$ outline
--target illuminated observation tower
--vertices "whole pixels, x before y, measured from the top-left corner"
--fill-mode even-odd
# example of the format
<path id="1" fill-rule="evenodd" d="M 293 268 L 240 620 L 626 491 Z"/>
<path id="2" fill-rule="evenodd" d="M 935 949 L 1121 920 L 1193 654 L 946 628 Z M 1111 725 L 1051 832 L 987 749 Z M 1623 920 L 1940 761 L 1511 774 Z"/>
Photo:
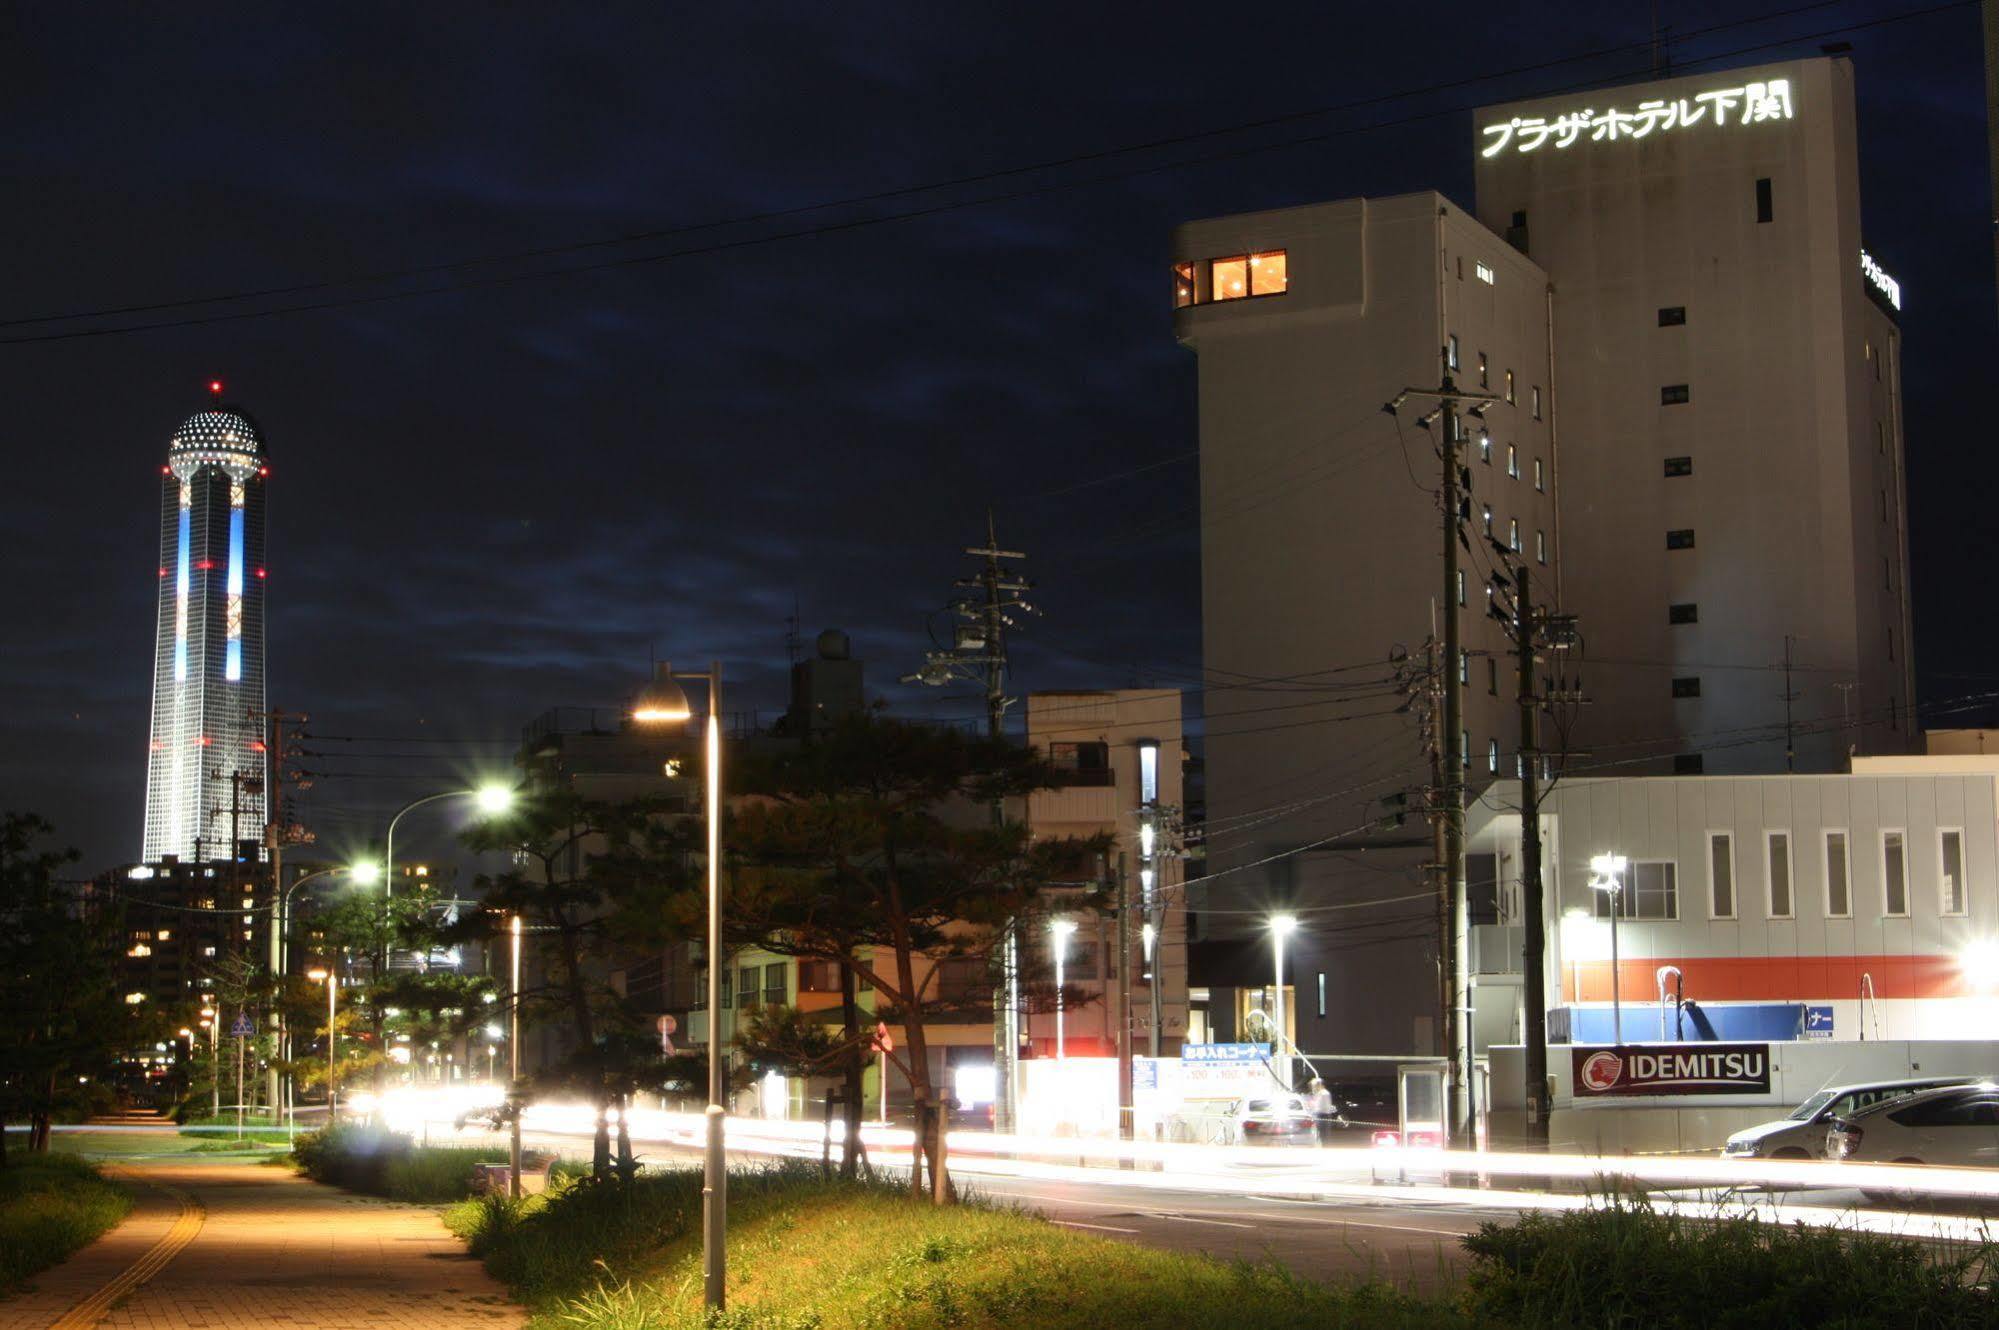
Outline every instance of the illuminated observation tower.
<path id="1" fill-rule="evenodd" d="M 162 474 L 156 660 L 142 860 L 154 864 L 170 854 L 188 862 L 234 858 L 233 840 L 259 840 L 265 821 L 265 596 L 264 533 L 267 460 L 259 431 L 244 411 L 220 401 L 221 382 L 209 384 L 213 404 L 185 421 L 172 436 Z"/>

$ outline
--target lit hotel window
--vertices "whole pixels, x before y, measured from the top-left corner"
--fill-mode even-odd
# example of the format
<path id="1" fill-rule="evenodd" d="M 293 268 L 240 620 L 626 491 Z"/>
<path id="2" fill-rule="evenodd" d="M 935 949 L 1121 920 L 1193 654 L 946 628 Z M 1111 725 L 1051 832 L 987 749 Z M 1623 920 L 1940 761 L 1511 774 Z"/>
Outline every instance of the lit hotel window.
<path id="1" fill-rule="evenodd" d="M 1489 285 L 1494 283 L 1495 279 L 1494 270 L 1481 261 L 1477 261 L 1474 266 L 1477 279 Z"/>
<path id="2" fill-rule="evenodd" d="M 1250 257 L 1251 283 L 1251 295 L 1283 294 L 1288 288 L 1288 275 L 1287 252 L 1282 250 L 1255 254 Z"/>
<path id="3" fill-rule="evenodd" d="M 1248 279 L 1248 258 L 1241 256 L 1230 258 L 1212 260 L 1210 267 L 1210 300 L 1219 301 L 1242 298 L 1249 294 Z"/>
<path id="4" fill-rule="evenodd" d="M 1206 287 L 1199 285 L 1200 266 L 1192 261 L 1175 264 L 1175 308 L 1285 293 L 1288 288 L 1287 251 L 1278 250 L 1211 259 L 1206 262 Z"/>

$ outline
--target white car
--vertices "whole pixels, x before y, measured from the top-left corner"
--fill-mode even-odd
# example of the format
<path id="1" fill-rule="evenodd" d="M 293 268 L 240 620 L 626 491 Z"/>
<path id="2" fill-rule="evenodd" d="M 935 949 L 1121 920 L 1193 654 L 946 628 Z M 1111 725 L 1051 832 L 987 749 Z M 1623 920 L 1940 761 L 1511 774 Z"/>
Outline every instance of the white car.
<path id="1" fill-rule="evenodd" d="M 1933 1090 L 1881 1103 L 1834 1122 L 1827 1135 L 1827 1157 L 1838 1161 L 1986 1167 L 1999 1166 L 1999 1083 L 1985 1081 Z M 1908 1201 L 1914 1194 L 1869 1192 L 1870 1197 Z"/>
<path id="2" fill-rule="evenodd" d="M 1298 1094 L 1275 1093 L 1239 1099 L 1232 1104 L 1229 1113 L 1232 1143 L 1245 1145 L 1266 1144 L 1289 1144 L 1316 1145 L 1318 1141 L 1318 1123 L 1306 1100 Z"/>
<path id="3" fill-rule="evenodd" d="M 1731 1134 L 1721 1153 L 1724 1158 L 1806 1159 L 1824 1156 L 1828 1130 L 1835 1119 L 1848 1117 L 1882 1102 L 1928 1090 L 1970 1083 L 1981 1079 L 1974 1076 L 1952 1076 L 1860 1083 L 1824 1089 L 1811 1096 L 1786 1117 Z"/>

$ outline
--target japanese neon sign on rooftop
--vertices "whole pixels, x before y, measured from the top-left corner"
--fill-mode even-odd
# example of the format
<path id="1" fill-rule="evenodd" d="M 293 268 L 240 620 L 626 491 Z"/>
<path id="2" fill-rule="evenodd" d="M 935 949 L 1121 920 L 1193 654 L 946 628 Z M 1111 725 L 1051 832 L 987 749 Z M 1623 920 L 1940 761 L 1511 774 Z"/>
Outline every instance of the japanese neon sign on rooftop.
<path id="1" fill-rule="evenodd" d="M 1700 93 L 1690 98 L 1646 100 L 1632 109 L 1587 107 L 1555 116 L 1516 117 L 1483 127 L 1482 133 L 1488 141 L 1480 156 L 1490 159 L 1504 152 L 1530 153 L 1546 147 L 1562 151 L 1582 141 L 1607 142 L 1706 128 L 1725 130 L 1770 121 L 1796 118 L 1789 79 L 1774 79 Z"/>

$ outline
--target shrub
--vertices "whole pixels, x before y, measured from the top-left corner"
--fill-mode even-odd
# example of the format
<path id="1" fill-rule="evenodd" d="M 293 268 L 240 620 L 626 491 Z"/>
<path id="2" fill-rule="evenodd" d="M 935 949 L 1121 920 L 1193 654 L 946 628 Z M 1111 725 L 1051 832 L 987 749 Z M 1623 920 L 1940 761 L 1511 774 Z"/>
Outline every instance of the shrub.
<path id="1" fill-rule="evenodd" d="M 1999 1295 L 1984 1285 L 1994 1271 L 1992 1248 L 1942 1253 L 1902 1239 L 1802 1225 L 1782 1228 L 1744 1215 L 1712 1220 L 1656 1211 L 1643 1202 L 1613 1197 L 1601 1208 L 1554 1214 L 1532 1213 L 1509 1225 L 1487 1223 L 1463 1241 L 1473 1260 L 1467 1279 L 1466 1304 L 1473 1314 L 1516 1326 L 1687 1327 L 1715 1330 L 1731 1327 L 1902 1325 L 1931 1327 L 1988 1326 L 1999 1322 Z"/>
<path id="2" fill-rule="evenodd" d="M 116 1224 L 130 1210 L 131 1200 L 125 1190 L 99 1176 L 94 1167 L 74 1155 L 12 1155 L 6 1167 L 0 1169 L 0 1294 L 12 1292 L 31 1275 L 57 1263 Z"/>
<path id="3" fill-rule="evenodd" d="M 438 1203 L 459 1200 L 471 1194 L 473 1166 L 481 1162 L 505 1162 L 505 1149 L 460 1147 L 418 1147 L 409 1136 L 377 1128 L 336 1124 L 322 1130 L 301 1134 L 293 1145 L 293 1160 L 310 1178 L 333 1185 L 411 1203 Z"/>

